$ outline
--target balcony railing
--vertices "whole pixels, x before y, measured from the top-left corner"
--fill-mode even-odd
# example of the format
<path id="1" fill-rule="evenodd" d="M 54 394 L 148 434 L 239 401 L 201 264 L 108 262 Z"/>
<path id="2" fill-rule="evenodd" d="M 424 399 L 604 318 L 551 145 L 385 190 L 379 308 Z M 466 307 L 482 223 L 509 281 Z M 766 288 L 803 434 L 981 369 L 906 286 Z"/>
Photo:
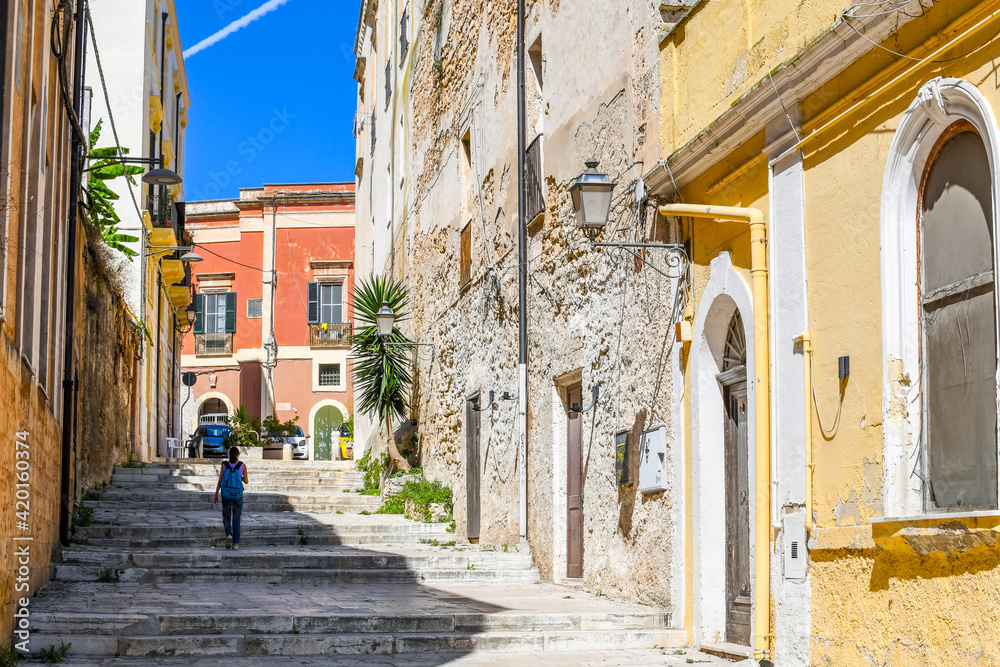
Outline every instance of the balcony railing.
<path id="1" fill-rule="evenodd" d="M 228 356 L 233 354 L 233 333 L 206 333 L 206 334 L 195 334 L 195 352 L 197 356 Z"/>
<path id="2" fill-rule="evenodd" d="M 310 326 L 310 346 L 314 348 L 349 348 L 352 343 L 351 339 L 353 332 L 353 327 L 351 322 L 339 324 L 315 324 Z"/>
<path id="3" fill-rule="evenodd" d="M 175 228 L 175 221 L 173 199 L 170 193 L 152 195 L 148 199 L 147 206 L 153 226 L 157 228 Z"/>
<path id="4" fill-rule="evenodd" d="M 536 220 L 545 210 L 541 153 L 542 138 L 540 134 L 530 145 L 526 150 L 525 161 L 526 194 L 525 199 L 525 221 L 529 224 Z"/>

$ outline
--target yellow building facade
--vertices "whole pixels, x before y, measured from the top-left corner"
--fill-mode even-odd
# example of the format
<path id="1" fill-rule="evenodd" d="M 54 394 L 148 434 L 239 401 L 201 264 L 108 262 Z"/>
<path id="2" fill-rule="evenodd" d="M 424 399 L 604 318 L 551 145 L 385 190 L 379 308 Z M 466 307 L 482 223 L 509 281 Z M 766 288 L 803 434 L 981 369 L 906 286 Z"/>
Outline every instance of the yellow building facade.
<path id="1" fill-rule="evenodd" d="M 661 3 L 661 160 L 644 178 L 659 200 L 702 206 L 698 210 L 667 204 L 660 210 L 678 225 L 690 256 L 684 320 L 680 323 L 684 457 L 684 625 L 693 643 L 739 652 L 740 645 L 779 665 L 1000 665 L 1000 545 L 997 479 L 997 250 L 1000 186 L 1000 76 L 1000 9 L 995 2 L 965 0 L 861 1 L 698 0 Z M 753 239 L 749 220 L 757 211 L 767 238 Z"/>

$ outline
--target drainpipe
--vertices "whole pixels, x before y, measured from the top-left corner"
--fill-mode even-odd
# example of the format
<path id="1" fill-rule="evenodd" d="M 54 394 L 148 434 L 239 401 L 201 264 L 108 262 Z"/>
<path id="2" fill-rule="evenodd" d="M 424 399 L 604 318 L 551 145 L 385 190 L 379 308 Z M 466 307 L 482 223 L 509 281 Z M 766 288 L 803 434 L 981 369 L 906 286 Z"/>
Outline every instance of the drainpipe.
<path id="1" fill-rule="evenodd" d="M 60 484 L 61 497 L 60 510 L 60 541 L 63 546 L 69 546 L 70 540 L 75 489 L 71 490 L 71 482 L 75 487 L 75 480 L 71 480 L 71 459 L 76 443 L 78 380 L 75 365 L 74 331 L 76 308 L 76 289 L 78 206 L 82 161 L 86 147 L 80 141 L 73 131 L 70 161 L 69 204 L 66 265 L 66 298 L 65 325 L 62 436 Z M 73 102 L 75 115 L 80 118 L 83 105 L 83 90 L 85 59 L 85 18 L 86 7 L 85 0 L 78 0 L 75 17 L 76 25 L 74 56 L 74 81 Z"/>
<path id="2" fill-rule="evenodd" d="M 762 212 L 757 208 L 727 207 L 687 204 L 670 204 L 659 207 L 660 213 L 664 215 L 695 217 L 748 223 L 750 228 L 752 286 L 754 311 L 753 315 L 755 379 L 755 519 L 754 642 L 754 657 L 773 659 L 770 647 L 771 636 L 770 621 L 770 499 L 771 491 L 770 468 L 770 384 L 768 272 L 766 247 L 767 239 L 767 226 Z"/>
<path id="3" fill-rule="evenodd" d="M 527 389 L 527 285 L 526 194 L 525 154 L 526 146 L 525 53 L 524 25 L 525 21 L 525 0 L 518 0 L 517 13 L 517 100 L 518 122 L 518 253 L 519 271 L 518 275 L 519 317 L 519 400 L 518 423 L 519 434 L 518 455 L 519 485 L 519 530 L 521 543 L 527 543 L 527 495 L 526 456 Z"/>

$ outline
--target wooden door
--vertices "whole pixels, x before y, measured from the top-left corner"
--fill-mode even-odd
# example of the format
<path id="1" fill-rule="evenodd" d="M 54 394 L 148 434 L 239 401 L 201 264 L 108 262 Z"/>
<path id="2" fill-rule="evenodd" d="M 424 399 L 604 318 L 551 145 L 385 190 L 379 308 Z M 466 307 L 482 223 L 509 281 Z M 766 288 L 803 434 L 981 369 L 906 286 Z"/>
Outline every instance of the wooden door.
<path id="1" fill-rule="evenodd" d="M 726 637 L 728 642 L 746 646 L 751 645 L 751 586 L 749 554 L 750 546 L 748 450 L 747 425 L 747 387 L 744 381 L 724 387 L 725 415 L 726 552 Z"/>
<path id="2" fill-rule="evenodd" d="M 480 534 L 480 432 L 480 412 L 474 409 L 479 402 L 479 395 L 469 398 L 466 407 L 466 422 L 467 426 L 466 437 L 467 463 L 466 479 L 467 485 L 467 536 L 470 541 L 478 541 Z"/>
<path id="3" fill-rule="evenodd" d="M 579 413 L 568 412 L 567 451 L 567 577 L 578 578 L 583 577 L 583 472 L 582 449 L 582 420 Z M 582 385 L 575 385 L 569 389 L 567 397 L 569 406 L 582 404 Z"/>

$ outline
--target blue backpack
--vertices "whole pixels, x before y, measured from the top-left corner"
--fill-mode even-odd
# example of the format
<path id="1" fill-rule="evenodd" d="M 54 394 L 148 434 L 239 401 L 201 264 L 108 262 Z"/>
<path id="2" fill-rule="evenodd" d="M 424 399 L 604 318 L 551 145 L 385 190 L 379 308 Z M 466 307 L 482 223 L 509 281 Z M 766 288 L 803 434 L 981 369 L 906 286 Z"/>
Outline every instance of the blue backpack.
<path id="1" fill-rule="evenodd" d="M 240 461 L 234 465 L 228 462 L 224 462 L 223 469 L 221 495 L 224 500 L 242 500 L 243 494 L 243 465 Z"/>

